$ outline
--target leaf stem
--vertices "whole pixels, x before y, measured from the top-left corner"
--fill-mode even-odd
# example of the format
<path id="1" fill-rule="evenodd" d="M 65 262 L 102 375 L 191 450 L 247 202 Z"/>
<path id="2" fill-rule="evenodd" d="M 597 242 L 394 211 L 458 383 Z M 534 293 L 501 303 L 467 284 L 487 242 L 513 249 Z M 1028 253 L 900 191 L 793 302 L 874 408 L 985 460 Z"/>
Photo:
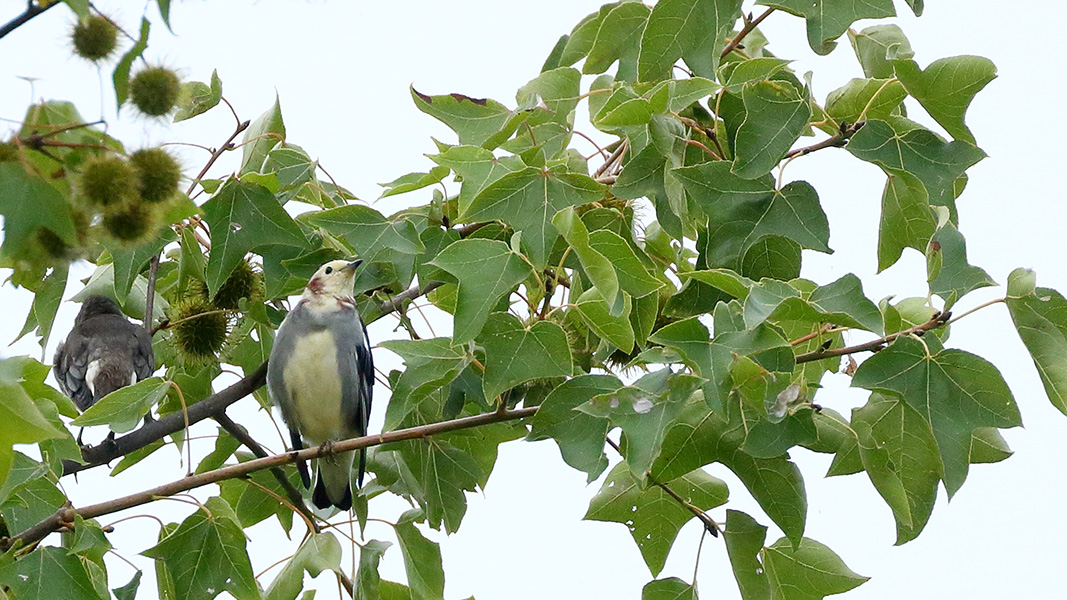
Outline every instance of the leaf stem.
<path id="1" fill-rule="evenodd" d="M 742 40 L 775 10 L 775 8 L 769 8 L 758 17 L 752 20 L 751 15 L 744 17 L 745 24 L 741 31 L 729 42 L 720 54 L 720 59 L 724 58 L 734 50 L 738 48 Z"/>

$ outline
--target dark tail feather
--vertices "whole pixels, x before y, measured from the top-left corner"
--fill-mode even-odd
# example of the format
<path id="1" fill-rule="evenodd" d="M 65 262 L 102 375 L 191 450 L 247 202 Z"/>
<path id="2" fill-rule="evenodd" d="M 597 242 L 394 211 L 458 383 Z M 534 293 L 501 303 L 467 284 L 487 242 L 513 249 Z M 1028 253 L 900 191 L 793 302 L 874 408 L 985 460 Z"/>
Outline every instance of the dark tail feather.
<path id="1" fill-rule="evenodd" d="M 302 460 L 296 462 L 296 465 L 305 489 L 311 488 L 311 480 L 309 471 L 306 462 Z M 291 428 L 290 430 L 293 451 L 299 451 L 304 448 L 300 434 Z"/>
<path id="2" fill-rule="evenodd" d="M 360 488 L 363 486 L 363 481 L 366 469 L 366 449 L 361 449 L 359 457 L 359 464 L 357 481 Z"/>
<path id="3" fill-rule="evenodd" d="M 351 488 L 345 488 L 345 493 L 343 498 L 339 502 L 335 503 L 328 497 L 323 479 L 320 475 L 317 479 L 316 485 L 312 496 L 312 500 L 316 507 L 320 509 L 325 509 L 331 506 L 335 506 L 342 511 L 350 511 L 352 504 Z"/>

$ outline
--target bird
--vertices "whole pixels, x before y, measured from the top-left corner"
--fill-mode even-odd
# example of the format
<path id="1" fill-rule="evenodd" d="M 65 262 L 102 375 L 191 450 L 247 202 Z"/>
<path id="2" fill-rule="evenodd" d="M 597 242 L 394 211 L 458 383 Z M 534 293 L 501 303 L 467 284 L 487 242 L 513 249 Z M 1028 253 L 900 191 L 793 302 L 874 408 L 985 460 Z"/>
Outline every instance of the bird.
<path id="1" fill-rule="evenodd" d="M 278 329 L 268 361 L 267 380 L 268 393 L 288 426 L 294 450 L 300 450 L 305 440 L 312 445 L 328 447 L 338 440 L 367 435 L 374 379 L 373 361 L 366 328 L 359 315 L 352 292 L 356 269 L 363 261 L 334 260 L 323 264 L 310 279 L 298 303 L 286 316 Z M 352 503 L 351 476 L 354 452 L 319 457 L 312 500 L 319 509 L 333 506 L 343 511 L 350 510 Z M 361 488 L 366 468 L 366 450 L 360 449 L 357 483 Z M 304 488 L 310 488 L 310 478 L 305 465 L 298 463 Z"/>
<path id="2" fill-rule="evenodd" d="M 79 410 L 84 411 L 109 393 L 149 377 L 155 370 L 155 361 L 150 334 L 142 327 L 131 323 L 123 314 L 117 302 L 106 296 L 90 295 L 83 303 L 72 329 L 65 340 L 58 346 L 53 360 L 55 376 L 61 391 L 74 401 Z"/>

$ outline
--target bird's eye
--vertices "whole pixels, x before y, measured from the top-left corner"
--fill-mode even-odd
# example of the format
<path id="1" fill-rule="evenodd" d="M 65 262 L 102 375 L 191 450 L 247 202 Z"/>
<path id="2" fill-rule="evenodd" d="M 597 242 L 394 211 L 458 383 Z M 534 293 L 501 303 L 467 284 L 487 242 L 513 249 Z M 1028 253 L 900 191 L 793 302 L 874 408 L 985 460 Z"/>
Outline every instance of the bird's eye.
<path id="1" fill-rule="evenodd" d="M 326 267 L 325 272 L 325 274 L 330 274 L 333 272 L 333 268 L 331 267 Z"/>

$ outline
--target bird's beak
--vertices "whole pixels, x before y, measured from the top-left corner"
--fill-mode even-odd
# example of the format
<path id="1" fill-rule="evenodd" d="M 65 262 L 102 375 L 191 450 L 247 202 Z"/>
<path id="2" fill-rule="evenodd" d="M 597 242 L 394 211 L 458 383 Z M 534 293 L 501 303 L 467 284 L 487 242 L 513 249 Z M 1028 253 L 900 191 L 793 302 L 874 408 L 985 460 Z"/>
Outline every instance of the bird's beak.
<path id="1" fill-rule="evenodd" d="M 362 264 L 362 259 L 357 259 L 350 262 L 342 269 L 347 271 L 352 272 Z"/>

